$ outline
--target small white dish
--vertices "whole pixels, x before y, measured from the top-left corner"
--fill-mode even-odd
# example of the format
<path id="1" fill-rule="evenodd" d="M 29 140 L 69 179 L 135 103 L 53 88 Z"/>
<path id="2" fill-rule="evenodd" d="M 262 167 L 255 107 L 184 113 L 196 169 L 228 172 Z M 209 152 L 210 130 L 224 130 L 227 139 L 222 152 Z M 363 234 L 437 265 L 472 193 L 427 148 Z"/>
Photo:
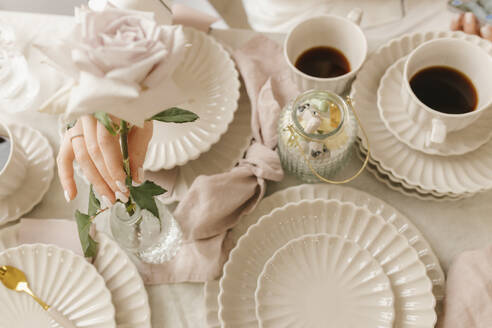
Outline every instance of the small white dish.
<path id="1" fill-rule="evenodd" d="M 393 297 L 390 281 L 379 264 L 368 251 L 362 249 L 356 244 L 341 237 L 327 234 L 310 234 L 292 240 L 277 250 L 267 262 L 258 279 L 258 287 L 255 294 L 256 310 L 260 328 L 295 327 L 303 328 L 330 327 L 334 328 L 343 327 L 389 328 L 393 327 L 394 316 Z"/>
<path id="2" fill-rule="evenodd" d="M 115 310 L 111 299 L 111 295 L 102 278 L 97 272 L 94 267 L 83 258 L 70 251 L 51 245 L 34 244 L 20 246 L 6 250 L 0 253 L 0 264 L 5 265 L 11 265 L 21 270 L 25 273 L 31 288 L 36 295 L 59 312 L 78 327 L 115 328 Z M 0 286 L 0 327 L 26 327 L 53 328 L 58 326 L 44 309 L 29 296 Z"/>
<path id="3" fill-rule="evenodd" d="M 230 254 L 229 260 L 224 267 L 224 272 L 220 282 L 219 307 L 219 316 L 223 328 L 234 327 L 257 327 L 258 323 L 255 313 L 256 305 L 254 297 L 259 276 L 269 258 L 281 247 L 293 239 L 307 234 L 326 233 L 339 236 L 357 243 L 360 247 L 369 251 L 382 267 L 390 280 L 395 302 L 395 326 L 404 328 L 433 327 L 436 321 L 435 307 L 436 303 L 432 291 L 432 284 L 416 251 L 391 223 L 387 223 L 379 214 L 373 214 L 365 207 L 359 207 L 351 203 L 342 203 L 336 200 L 325 200 L 319 199 L 287 204 L 262 217 L 259 222 L 250 227 Z"/>
<path id="4" fill-rule="evenodd" d="M 436 156 L 423 153 L 412 149 L 400 141 L 389 131 L 381 120 L 377 106 L 377 92 L 381 78 L 389 67 L 400 58 L 408 54 L 419 45 L 428 40 L 447 37 L 460 38 L 476 44 L 492 54 L 492 43 L 479 37 L 461 32 L 440 31 L 438 32 L 433 31 L 422 33 L 414 33 L 389 42 L 374 53 L 361 70 L 355 82 L 352 86 L 352 98 L 362 124 L 371 143 L 371 157 L 393 176 L 414 186 L 418 186 L 426 190 L 432 190 L 444 194 L 456 194 L 475 193 L 492 189 L 492 140 L 473 151 L 460 156 Z"/>
<path id="5" fill-rule="evenodd" d="M 188 101 L 178 106 L 196 113 L 200 117 L 196 122 L 182 124 L 154 122 L 154 134 L 149 146 L 144 166 L 145 170 L 156 171 L 163 169 L 169 169 L 186 164 L 188 161 L 196 159 L 202 154 L 210 149 L 228 129 L 238 105 L 240 83 L 238 73 L 230 56 L 218 42 L 208 35 L 200 31 L 185 27 L 184 32 L 190 46 L 182 63 L 173 75 L 176 84 L 189 95 Z"/>
<path id="6" fill-rule="evenodd" d="M 404 102 L 400 95 L 403 78 L 403 71 L 407 56 L 398 60 L 388 68 L 381 80 L 378 90 L 378 106 L 381 119 L 390 132 L 399 140 L 407 145 L 411 148 L 432 155 L 439 155 L 443 156 L 460 155 L 473 151 L 489 141 L 492 137 L 492 109 L 485 113 L 471 125 L 461 130 L 457 131 L 449 132 L 442 144 L 433 144 L 429 147 L 426 146 L 426 133 L 422 131 L 422 127 L 414 122 L 406 110 Z"/>
<path id="7" fill-rule="evenodd" d="M 23 149 L 27 159 L 26 174 L 24 181 L 19 188 L 10 195 L 0 200 L 0 225 L 20 218 L 22 215 L 31 211 L 34 206 L 40 202 L 47 191 L 54 176 L 54 167 L 55 163 L 53 151 L 47 139 L 38 131 L 27 126 L 16 124 L 8 124 L 12 133 L 16 138 L 16 143 Z"/>
<path id="8" fill-rule="evenodd" d="M 115 308 L 115 317 L 117 328 L 151 328 L 151 316 L 147 293 L 141 277 L 136 268 L 121 248 L 111 239 L 103 233 L 97 233 L 95 238 L 98 243 L 98 253 L 93 265 L 97 271 L 102 277 L 107 287 L 111 293 L 111 298 Z M 5 228 L 0 231 L 0 251 L 19 246 L 18 235 L 20 226 L 17 224 L 12 226 Z"/>

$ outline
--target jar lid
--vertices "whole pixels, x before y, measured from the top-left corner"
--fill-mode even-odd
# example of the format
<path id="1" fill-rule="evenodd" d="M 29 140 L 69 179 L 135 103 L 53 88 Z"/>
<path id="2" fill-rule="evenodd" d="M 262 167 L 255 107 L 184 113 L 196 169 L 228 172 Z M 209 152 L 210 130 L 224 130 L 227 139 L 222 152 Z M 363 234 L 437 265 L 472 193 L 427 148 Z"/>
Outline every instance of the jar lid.
<path id="1" fill-rule="evenodd" d="M 348 105 L 341 97 L 334 93 L 329 91 L 311 90 L 303 93 L 294 100 L 292 107 L 292 119 L 295 128 L 301 135 L 305 135 L 309 138 L 322 141 L 332 136 L 336 135 L 343 125 L 348 111 Z"/>

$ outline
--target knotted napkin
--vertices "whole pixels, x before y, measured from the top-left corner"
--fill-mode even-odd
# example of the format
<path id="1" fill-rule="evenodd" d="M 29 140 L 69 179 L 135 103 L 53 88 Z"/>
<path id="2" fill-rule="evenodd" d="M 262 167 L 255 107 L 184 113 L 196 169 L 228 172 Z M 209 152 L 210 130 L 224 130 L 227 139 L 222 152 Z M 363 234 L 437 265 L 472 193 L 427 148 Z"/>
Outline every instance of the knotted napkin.
<path id="1" fill-rule="evenodd" d="M 492 327 L 492 246 L 483 249 L 465 252 L 459 255 L 452 264 L 448 272 L 446 291 L 446 296 L 444 302 L 444 313 L 438 325 L 441 328 L 487 328 Z"/>
<path id="2" fill-rule="evenodd" d="M 174 260 L 161 265 L 137 264 L 146 284 L 189 281 L 206 281 L 218 278 L 222 271 L 222 267 L 227 257 L 227 251 L 223 244 L 227 231 L 233 227 L 241 217 L 253 210 L 264 195 L 266 187 L 266 180 L 279 181 L 283 179 L 283 171 L 276 151 L 277 139 L 277 124 L 281 109 L 291 98 L 297 95 L 296 86 L 291 82 L 287 65 L 283 57 L 281 48 L 278 44 L 263 36 L 256 36 L 233 54 L 245 84 L 252 108 L 251 125 L 254 139 L 244 159 L 234 168 L 228 172 L 210 176 L 200 176 L 196 178 L 185 197 L 179 204 L 173 213 L 183 229 L 185 244 Z M 164 172 L 156 179 L 158 183 L 166 183 L 168 172 Z"/>

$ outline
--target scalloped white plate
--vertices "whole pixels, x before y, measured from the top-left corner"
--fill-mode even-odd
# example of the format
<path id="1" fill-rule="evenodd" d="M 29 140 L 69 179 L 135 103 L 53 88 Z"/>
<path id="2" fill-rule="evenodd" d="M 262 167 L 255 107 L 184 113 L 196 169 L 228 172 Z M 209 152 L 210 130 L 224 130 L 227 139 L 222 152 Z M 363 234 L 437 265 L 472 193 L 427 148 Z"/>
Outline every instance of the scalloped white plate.
<path id="1" fill-rule="evenodd" d="M 162 169 L 168 169 L 186 164 L 188 161 L 196 159 L 203 153 L 208 151 L 226 131 L 233 119 L 234 113 L 238 107 L 239 91 L 240 86 L 239 75 L 230 56 L 219 43 L 205 33 L 185 27 L 184 32 L 191 46 L 188 50 L 182 63 L 173 75 L 176 84 L 189 95 L 188 101 L 178 106 L 196 113 L 200 118 L 192 123 L 178 124 L 158 122 L 154 122 L 154 135 L 149 145 L 146 159 L 144 165 L 145 169 L 155 171 Z"/>
<path id="2" fill-rule="evenodd" d="M 418 186 L 411 186 L 406 182 L 395 177 L 388 171 L 384 170 L 378 162 L 371 158 L 370 157 L 367 167 L 368 171 L 372 173 L 377 180 L 384 183 L 391 189 L 399 192 L 407 196 L 415 197 L 422 200 L 446 201 L 451 200 L 458 200 L 470 197 L 476 195 L 473 193 L 464 193 L 460 194 L 448 193 L 441 193 L 431 190 L 425 190 Z M 362 160 L 364 160 L 367 153 L 367 150 L 363 148 L 360 139 L 357 142 L 358 146 L 356 150 L 357 156 Z"/>
<path id="3" fill-rule="evenodd" d="M 26 275 L 30 286 L 34 293 L 44 301 L 62 314 L 77 327 L 115 328 L 115 310 L 111 300 L 111 295 L 102 278 L 93 267 L 83 258 L 70 251 L 51 245 L 34 244 L 32 245 L 23 245 L 6 250 L 0 253 L 0 264 L 5 265 L 11 265 L 23 271 Z M 27 295 L 10 290 L 1 286 L 0 291 L 0 327 L 29 327 L 50 328 L 58 326 L 40 305 Z"/>
<path id="4" fill-rule="evenodd" d="M 177 201 L 181 201 L 187 192 L 194 180 L 200 175 L 212 175 L 226 172 L 230 170 L 242 159 L 244 154 L 249 146 L 252 138 L 251 121 L 251 107 L 246 92 L 241 92 L 241 97 L 239 101 L 239 107 L 227 132 L 221 138 L 218 143 L 214 144 L 209 151 L 203 154 L 197 159 L 189 162 L 183 166 L 179 167 L 179 171 L 173 193 L 167 197 L 158 197 L 163 203 L 168 204 Z M 159 172 L 146 172 L 146 176 L 152 180 L 153 175 L 159 175 Z"/>
<path id="5" fill-rule="evenodd" d="M 383 183 L 389 188 L 393 190 L 401 193 L 406 196 L 413 197 L 426 201 L 453 201 L 462 199 L 468 197 L 472 196 L 474 194 L 463 194 L 455 196 L 447 195 L 434 195 L 433 193 L 429 192 L 422 191 L 418 188 L 410 188 L 401 182 L 395 181 L 396 179 L 390 175 L 390 173 L 386 172 L 376 163 L 369 161 L 366 169 L 373 174 L 375 178 L 379 181 Z M 362 160 L 364 160 L 366 155 L 364 151 L 358 148 L 357 147 L 356 152 L 358 157 Z"/>
<path id="6" fill-rule="evenodd" d="M 98 255 L 93 264 L 96 269 L 103 279 L 107 287 L 111 293 L 111 297 L 115 308 L 115 317 L 117 328 L 151 328 L 151 316 L 148 298 L 143 282 L 137 270 L 128 257 L 115 242 L 103 233 L 97 233 L 96 239 L 99 244 Z M 18 242 L 17 237 L 19 228 L 19 224 L 0 230 L 0 251 L 10 248 L 18 246 Z"/>
<path id="7" fill-rule="evenodd" d="M 394 319 L 393 292 L 388 278 L 379 264 L 368 251 L 362 249 L 355 243 L 340 237 L 327 234 L 311 234 L 294 239 L 276 251 L 266 264 L 258 279 L 258 287 L 255 294 L 257 316 L 260 328 L 295 327 L 301 328 L 330 327 L 336 328 L 341 327 L 392 328 Z"/>
<path id="8" fill-rule="evenodd" d="M 445 276 L 437 257 L 427 241 L 411 221 L 397 210 L 383 201 L 365 192 L 348 187 L 323 184 L 304 184 L 279 191 L 262 200 L 253 212 L 243 217 L 234 228 L 230 230 L 225 239 L 225 245 L 229 250 L 234 248 L 240 237 L 245 234 L 249 227 L 254 224 L 264 215 L 270 213 L 273 209 L 283 206 L 288 203 L 295 202 L 306 199 L 335 199 L 345 202 L 351 202 L 360 207 L 364 207 L 373 213 L 377 213 L 388 222 L 394 225 L 397 229 L 409 242 L 412 247 L 416 249 L 421 261 L 425 264 L 427 273 L 433 284 L 433 293 L 439 303 L 444 298 L 445 284 Z M 208 282 L 205 286 L 205 292 L 206 296 L 205 303 L 207 314 L 207 323 L 209 328 L 217 328 L 221 326 L 218 317 L 218 300 L 219 288 L 217 282 Z"/>
<path id="9" fill-rule="evenodd" d="M 450 156 L 453 155 L 461 155 L 475 150 L 490 140 L 492 136 L 492 111 L 486 113 L 472 125 L 461 130 L 452 132 L 448 134 L 444 142 L 435 147 L 426 147 L 426 133 L 422 133 L 422 127 L 413 122 L 412 118 L 408 114 L 405 108 L 400 92 L 403 79 L 403 73 L 406 57 L 398 60 L 388 68 L 381 80 L 378 90 L 378 106 L 381 119 L 387 128 L 393 135 L 412 149 L 432 155 Z"/>
<path id="10" fill-rule="evenodd" d="M 17 219 L 27 212 L 31 211 L 34 206 L 40 202 L 45 194 L 48 190 L 54 175 L 54 164 L 55 164 L 53 152 L 48 140 L 39 131 L 27 126 L 16 124 L 9 124 L 9 127 L 23 149 L 26 155 L 28 162 L 25 180 L 21 185 L 18 190 L 10 196 L 0 200 L 0 225 Z"/>
<path id="11" fill-rule="evenodd" d="M 460 156 L 452 156 L 446 157 L 426 154 L 413 150 L 393 136 L 381 120 L 377 106 L 377 92 L 381 78 L 389 66 L 402 57 L 409 54 L 415 47 L 428 40 L 444 37 L 453 37 L 467 40 L 481 46 L 492 55 L 492 43 L 479 37 L 457 32 L 442 31 L 410 34 L 392 41 L 382 47 L 365 63 L 352 87 L 352 97 L 357 108 L 362 123 L 367 133 L 371 143 L 371 156 L 387 171 L 391 172 L 392 176 L 411 185 L 420 187 L 426 190 L 432 190 L 441 193 L 452 193 L 456 194 L 481 192 L 492 188 L 492 140 L 474 151 Z"/>
<path id="12" fill-rule="evenodd" d="M 433 327 L 437 318 L 434 309 L 436 303 L 432 291 L 432 284 L 416 251 L 392 224 L 386 222 L 380 215 L 371 213 L 367 208 L 358 207 L 352 203 L 342 203 L 336 200 L 305 200 L 297 203 L 291 203 L 275 210 L 271 214 L 263 216 L 258 223 L 250 227 L 231 253 L 220 282 L 219 307 L 219 315 L 223 328 L 232 327 L 257 327 L 258 323 L 255 315 L 255 305 L 254 294 L 257 287 L 257 280 L 266 262 L 276 250 L 291 240 L 306 234 L 319 233 L 327 233 L 340 236 L 355 242 L 362 248 L 368 250 L 383 268 L 390 280 L 395 299 L 395 327 Z"/>
<path id="13" fill-rule="evenodd" d="M 218 305 L 218 297 L 220 289 L 219 285 L 219 281 L 209 281 L 205 283 L 204 291 L 205 297 L 205 302 L 206 320 L 207 328 L 221 328 L 221 324 L 218 317 L 219 306 Z"/>

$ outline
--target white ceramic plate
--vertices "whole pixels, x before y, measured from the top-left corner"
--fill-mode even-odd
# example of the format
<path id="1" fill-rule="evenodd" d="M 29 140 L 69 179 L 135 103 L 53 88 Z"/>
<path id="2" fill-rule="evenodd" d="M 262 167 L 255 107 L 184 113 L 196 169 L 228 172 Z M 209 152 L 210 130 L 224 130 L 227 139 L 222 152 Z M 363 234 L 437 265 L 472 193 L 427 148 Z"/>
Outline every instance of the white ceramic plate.
<path id="1" fill-rule="evenodd" d="M 233 168 L 242 158 L 250 144 L 252 136 L 251 123 L 251 107 L 245 91 L 240 94 L 239 107 L 229 128 L 217 143 L 213 145 L 209 151 L 203 154 L 197 159 L 189 162 L 183 166 L 179 167 L 179 171 L 173 192 L 169 197 L 158 197 L 162 202 L 168 204 L 177 201 L 181 201 L 184 197 L 195 179 L 200 175 L 212 175 L 227 172 Z M 152 175 L 159 175 L 159 172 L 146 172 L 146 176 L 152 180 Z"/>
<path id="2" fill-rule="evenodd" d="M 413 150 L 393 136 L 381 120 L 377 107 L 377 92 L 381 78 L 388 67 L 400 58 L 410 53 L 415 47 L 428 40 L 444 37 L 451 37 L 464 39 L 479 45 L 492 54 L 492 43 L 475 36 L 465 34 L 461 32 L 452 32 L 442 31 L 410 34 L 392 41 L 378 50 L 364 65 L 352 87 L 352 97 L 357 108 L 362 123 L 367 133 L 371 143 L 371 156 L 387 171 L 391 172 L 392 176 L 404 181 L 411 185 L 418 186 L 426 190 L 432 190 L 442 193 L 475 193 L 492 188 L 492 140 L 474 151 L 461 156 L 446 157 L 426 154 Z"/>
<path id="3" fill-rule="evenodd" d="M 411 221 L 394 208 L 381 200 L 365 192 L 348 187 L 323 184 L 304 184 L 299 186 L 291 187 L 277 192 L 262 200 L 253 212 L 243 217 L 234 228 L 229 231 L 225 241 L 225 246 L 230 250 L 234 247 L 241 236 L 245 234 L 249 227 L 257 222 L 259 218 L 277 208 L 291 202 L 297 202 L 304 199 L 335 199 L 346 202 L 351 202 L 360 207 L 365 207 L 372 213 L 377 213 L 388 222 L 394 225 L 397 229 L 417 251 L 421 260 L 425 265 L 429 276 L 433 284 L 433 293 L 438 301 L 443 301 L 445 288 L 445 276 L 437 257 L 428 243 L 420 232 Z M 207 283 L 205 287 L 206 299 L 207 323 L 209 328 L 220 327 L 218 316 L 218 297 L 219 289 L 216 283 Z"/>
<path id="4" fill-rule="evenodd" d="M 432 293 L 432 284 L 426 274 L 426 270 L 416 251 L 392 224 L 387 223 L 381 216 L 372 213 L 364 207 L 358 207 L 352 203 L 342 203 L 336 200 L 306 200 L 296 203 L 291 203 L 275 210 L 271 214 L 263 216 L 258 223 L 250 227 L 231 253 L 229 259 L 224 268 L 224 273 L 220 283 L 219 306 L 219 317 L 224 327 L 257 327 L 258 323 L 255 316 L 255 305 L 254 294 L 257 287 L 257 280 L 266 262 L 276 250 L 291 240 L 307 234 L 318 233 L 327 233 L 340 236 L 355 242 L 362 248 L 368 250 L 381 266 L 390 279 L 395 299 L 395 327 L 433 327 L 436 320 L 435 307 L 435 299 Z"/>
<path id="5" fill-rule="evenodd" d="M 459 131 L 449 133 L 446 137 L 444 143 L 431 147 L 426 147 L 426 134 L 419 125 L 415 124 L 405 109 L 402 97 L 400 95 L 403 78 L 403 73 L 406 57 L 398 60 L 388 68 L 381 80 L 378 92 L 378 106 L 381 119 L 389 131 L 400 141 L 404 143 L 412 149 L 432 155 L 450 156 L 453 155 L 461 155 L 475 150 L 490 140 L 492 136 L 492 114 L 486 113 L 472 125 Z"/>
<path id="6" fill-rule="evenodd" d="M 93 267 L 83 258 L 74 254 L 73 252 L 50 245 L 36 244 L 32 245 L 23 245 L 0 252 L 0 264 L 5 265 L 11 265 L 23 271 L 26 275 L 30 286 L 34 293 L 49 305 L 57 310 L 78 327 L 111 328 L 116 327 L 114 318 L 115 310 L 111 300 L 111 295 L 102 278 Z M 0 327 L 28 327 L 51 328 L 57 326 L 43 308 L 27 295 L 10 290 L 0 285 Z"/>
<path id="7" fill-rule="evenodd" d="M 456 196 L 444 195 L 437 196 L 432 193 L 428 192 L 422 191 L 418 188 L 410 188 L 400 182 L 395 181 L 394 182 L 395 178 L 390 176 L 390 174 L 381 169 L 378 165 L 370 161 L 369 161 L 366 169 L 373 174 L 375 178 L 379 181 L 383 183 L 389 188 L 393 190 L 401 193 L 406 196 L 413 197 L 426 201 L 453 201 L 462 199 L 471 195 L 464 194 Z M 358 148 L 357 148 L 356 152 L 358 157 L 362 160 L 366 157 L 364 152 Z"/>
<path id="8" fill-rule="evenodd" d="M 467 198 L 476 195 L 473 193 L 464 193 L 460 194 L 448 193 L 441 193 L 431 190 L 425 190 L 418 186 L 411 186 L 406 181 L 400 180 L 392 175 L 391 172 L 386 171 L 378 162 L 370 158 L 368 163 L 367 170 L 373 174 L 377 180 L 384 183 L 391 189 L 399 192 L 405 195 L 418 198 L 422 200 L 447 201 L 448 200 L 452 201 Z M 365 159 L 367 152 L 363 147 L 360 140 L 358 140 L 358 147 L 356 150 L 357 155 L 361 160 Z"/>
<path id="9" fill-rule="evenodd" d="M 205 304 L 206 318 L 207 328 L 220 328 L 221 324 L 218 317 L 218 313 L 219 309 L 218 304 L 218 295 L 220 290 L 219 285 L 219 281 L 209 281 L 205 283 Z"/>
<path id="10" fill-rule="evenodd" d="M 115 317 L 117 328 L 151 328 L 151 316 L 148 298 L 143 282 L 135 267 L 126 255 L 116 243 L 103 233 L 97 233 L 96 239 L 99 244 L 98 255 L 93 264 L 97 271 L 102 277 L 111 294 L 112 301 L 115 308 Z M 0 230 L 0 251 L 10 248 L 18 246 L 18 234 L 19 224 Z"/>
<path id="11" fill-rule="evenodd" d="M 53 151 L 47 139 L 38 131 L 27 126 L 16 124 L 9 124 L 9 127 L 23 149 L 26 155 L 28 162 L 25 180 L 14 194 L 5 198 L 0 200 L 0 225 L 17 219 L 27 212 L 31 211 L 34 206 L 40 202 L 47 191 L 54 176 L 54 158 Z"/>
<path id="12" fill-rule="evenodd" d="M 292 240 L 277 250 L 267 262 L 258 280 L 258 287 L 255 294 L 257 315 L 260 328 L 295 327 L 302 328 L 331 327 L 336 328 L 341 327 L 392 328 L 394 318 L 393 295 L 391 289 L 390 281 L 377 261 L 365 250 L 361 249 L 358 245 L 343 238 L 326 234 L 314 234 L 300 237 Z"/>
<path id="13" fill-rule="evenodd" d="M 200 118 L 196 122 L 181 124 L 154 122 L 154 135 L 149 145 L 144 168 L 153 171 L 168 169 L 185 164 L 189 161 L 197 158 L 203 153 L 210 149 L 226 131 L 233 118 L 238 105 L 240 82 L 234 63 L 228 54 L 219 43 L 205 33 L 189 28 L 184 28 L 185 34 L 191 46 L 181 64 L 173 76 L 177 85 L 189 95 L 188 101 L 178 106 L 196 113 Z"/>

